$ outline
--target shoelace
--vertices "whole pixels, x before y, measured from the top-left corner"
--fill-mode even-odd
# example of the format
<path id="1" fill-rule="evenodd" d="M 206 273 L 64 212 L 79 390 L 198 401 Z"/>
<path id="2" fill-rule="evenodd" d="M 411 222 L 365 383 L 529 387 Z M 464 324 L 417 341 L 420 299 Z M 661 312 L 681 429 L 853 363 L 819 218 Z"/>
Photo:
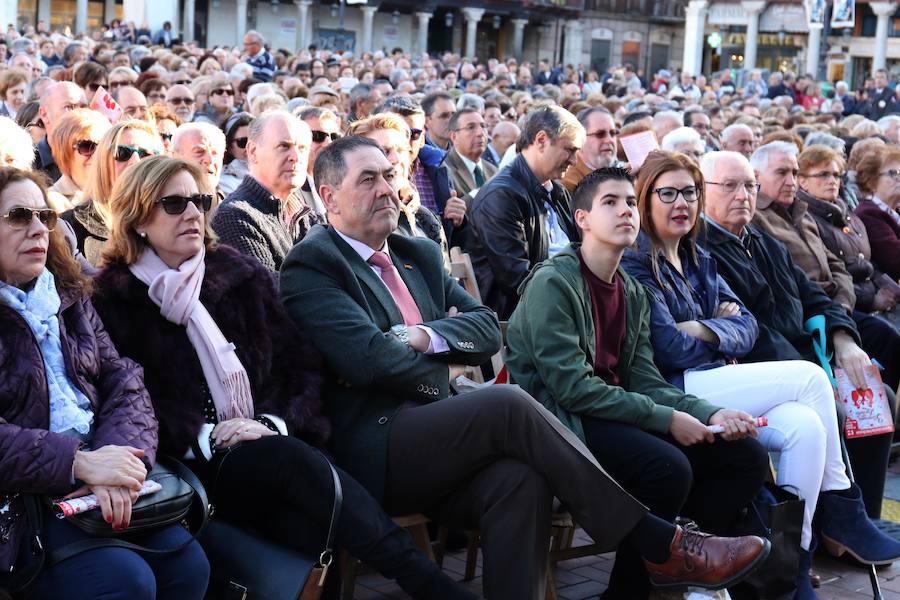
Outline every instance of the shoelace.
<path id="1" fill-rule="evenodd" d="M 685 566 L 688 570 L 693 570 L 693 556 L 702 557 L 704 543 L 713 535 L 701 532 L 696 524 L 692 521 L 688 521 L 682 525 L 682 537 L 680 542 L 680 546 L 683 551 Z"/>

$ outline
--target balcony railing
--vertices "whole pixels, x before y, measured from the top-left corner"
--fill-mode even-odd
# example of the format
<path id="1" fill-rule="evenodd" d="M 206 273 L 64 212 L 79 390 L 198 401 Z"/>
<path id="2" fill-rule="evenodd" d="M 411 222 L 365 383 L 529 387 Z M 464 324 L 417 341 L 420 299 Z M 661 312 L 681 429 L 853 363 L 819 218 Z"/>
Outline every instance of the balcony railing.
<path id="1" fill-rule="evenodd" d="M 684 18 L 684 11 L 683 2 L 670 0 L 585 0 L 585 10 L 623 15 L 638 16 L 661 20 L 680 20 Z"/>

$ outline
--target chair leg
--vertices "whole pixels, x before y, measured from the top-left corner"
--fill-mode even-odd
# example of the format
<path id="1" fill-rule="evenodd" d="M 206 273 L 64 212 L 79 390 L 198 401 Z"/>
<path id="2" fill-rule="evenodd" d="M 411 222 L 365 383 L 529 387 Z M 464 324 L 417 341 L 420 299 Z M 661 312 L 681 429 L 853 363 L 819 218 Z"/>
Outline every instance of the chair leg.
<path id="1" fill-rule="evenodd" d="M 425 554 L 431 561 L 435 561 L 435 558 L 427 528 L 425 522 L 411 526 L 408 528 L 412 537 L 413 544 Z"/>
<path id="2" fill-rule="evenodd" d="M 342 575 L 342 589 L 341 596 L 342 600 L 354 600 L 355 583 L 358 561 L 350 555 L 346 550 L 342 550 L 340 554 L 340 572 Z"/>
<path id="3" fill-rule="evenodd" d="M 466 566 L 465 570 L 464 581 L 471 581 L 475 576 L 475 572 L 477 565 L 478 550 L 480 542 L 480 536 L 478 532 L 468 532 L 468 536 L 469 540 L 467 549 Z"/>
<path id="4" fill-rule="evenodd" d="M 555 579 L 554 572 L 555 566 L 551 566 L 547 569 L 546 585 L 545 600 L 558 600 L 558 596 L 555 583 Z"/>
<path id="5" fill-rule="evenodd" d="M 443 562 L 446 551 L 448 539 L 448 529 L 443 526 L 439 526 L 437 536 L 437 540 L 434 546 L 435 556 L 435 560 L 439 567 L 443 570 Z"/>

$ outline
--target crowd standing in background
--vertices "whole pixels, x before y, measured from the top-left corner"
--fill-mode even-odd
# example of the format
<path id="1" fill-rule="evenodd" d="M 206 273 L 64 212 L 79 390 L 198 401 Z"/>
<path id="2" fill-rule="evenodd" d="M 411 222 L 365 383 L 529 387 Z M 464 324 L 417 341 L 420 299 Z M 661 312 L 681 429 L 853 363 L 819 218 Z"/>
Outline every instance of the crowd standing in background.
<path id="1" fill-rule="evenodd" d="M 706 74 L 661 70 L 648 78 L 628 63 L 598 73 L 583 66 L 442 54 L 413 56 L 401 48 L 362 54 L 272 47 L 253 30 L 236 47 L 181 45 L 168 22 L 157 33 L 115 21 L 90 37 L 10 26 L 0 41 L 0 569 L 14 571 L 34 561 L 19 493 L 95 492 L 108 523 L 127 530 L 136 493 L 158 454 L 184 459 L 212 491 L 218 517 L 252 529 L 274 543 L 317 554 L 331 512 L 331 476 L 315 448 L 326 448 L 337 464 L 345 494 L 337 543 L 420 599 L 477 598 L 423 557 L 388 516 L 420 512 L 455 530 L 479 530 L 485 557 L 484 598 L 518 600 L 543 597 L 554 497 L 598 543 L 619 550 L 605 599 L 642 600 L 656 587 L 721 589 L 737 583 L 766 560 L 770 542 L 755 536 L 727 537 L 768 473 L 767 451 L 779 452 L 776 481 L 806 500 L 794 597 L 816 599 L 811 572 L 816 544 L 869 565 L 900 561 L 900 543 L 878 528 L 892 433 L 844 440 L 829 381 L 804 322 L 820 316 L 826 350 L 861 390 L 868 365 L 877 363 L 893 415 L 900 370 L 900 86 L 880 69 L 858 89 L 805 74 L 752 71 L 738 87 L 729 71 Z M 97 549 L 42 571 L 34 597 L 67 597 L 201 598 L 210 568 L 198 544 L 164 557 L 123 550 Z M 466 370 L 484 369 L 502 346 L 512 383 L 459 394 L 452 383 Z M 449 276 L 453 247 L 470 255 L 483 304 Z M 53 549 L 85 535 L 54 518 L 46 543 Z M 185 531 L 173 525 L 142 540 L 149 545 L 183 540 Z M 841 447 L 845 442 L 856 478 L 847 478 Z M 628 141 L 639 138 L 654 149 L 638 153 Z"/>

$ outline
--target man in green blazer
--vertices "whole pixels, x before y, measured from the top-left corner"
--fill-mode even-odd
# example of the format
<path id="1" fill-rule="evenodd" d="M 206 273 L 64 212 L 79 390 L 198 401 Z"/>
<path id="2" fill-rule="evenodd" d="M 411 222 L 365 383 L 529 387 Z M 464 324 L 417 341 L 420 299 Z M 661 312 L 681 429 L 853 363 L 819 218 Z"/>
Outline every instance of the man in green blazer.
<path id="1" fill-rule="evenodd" d="M 767 542 L 756 538 L 717 538 L 675 527 L 651 515 L 602 470 L 585 446 L 532 398 L 515 386 L 497 386 L 450 398 L 449 382 L 459 371 L 459 365 L 479 365 L 500 348 L 500 331 L 494 314 L 469 296 L 443 269 L 439 247 L 429 240 L 392 235 L 400 213 L 393 168 L 372 140 L 352 136 L 338 140 L 318 155 L 313 176 L 329 215 L 329 226 L 317 226 L 289 253 L 281 272 L 281 293 L 289 314 L 308 334 L 326 363 L 325 409 L 335 426 L 331 446 L 339 464 L 366 486 L 391 514 L 421 512 L 450 527 L 480 528 L 485 559 L 484 592 L 488 599 L 540 599 L 545 583 L 552 499 L 558 497 L 592 538 L 611 547 L 627 536 L 653 565 L 655 582 L 674 586 L 686 580 L 710 587 L 727 585 L 768 552 Z"/>

